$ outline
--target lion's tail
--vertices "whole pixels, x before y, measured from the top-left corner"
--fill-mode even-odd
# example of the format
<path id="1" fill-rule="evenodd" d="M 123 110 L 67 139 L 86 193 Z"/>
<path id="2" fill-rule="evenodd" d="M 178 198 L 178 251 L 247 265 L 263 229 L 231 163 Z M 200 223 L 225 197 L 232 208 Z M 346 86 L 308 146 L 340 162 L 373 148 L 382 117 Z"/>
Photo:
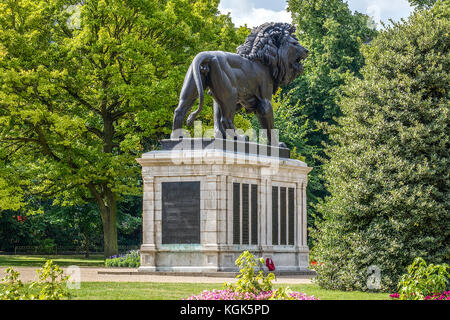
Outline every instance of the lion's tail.
<path id="1" fill-rule="evenodd" d="M 200 68 L 202 63 L 209 62 L 209 60 L 212 56 L 206 52 L 200 52 L 194 59 L 192 65 L 192 72 L 195 83 L 198 91 L 199 97 L 199 105 L 197 109 L 191 113 L 189 115 L 186 122 L 188 126 L 192 125 L 195 119 L 202 110 L 204 101 L 204 90 L 201 77 L 201 72 Z"/>

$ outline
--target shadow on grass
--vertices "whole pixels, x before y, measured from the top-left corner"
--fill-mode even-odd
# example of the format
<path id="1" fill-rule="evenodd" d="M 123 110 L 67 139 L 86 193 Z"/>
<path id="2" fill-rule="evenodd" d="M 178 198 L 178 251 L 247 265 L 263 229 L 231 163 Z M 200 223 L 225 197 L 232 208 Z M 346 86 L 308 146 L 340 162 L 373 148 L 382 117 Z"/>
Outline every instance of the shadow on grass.
<path id="1" fill-rule="evenodd" d="M 76 265 L 81 266 L 90 266 L 95 267 L 104 266 L 104 259 L 103 255 L 93 255 L 86 259 L 83 255 L 0 255 L 0 267 L 41 267 L 44 265 L 45 261 L 50 259 L 54 261 L 57 265 L 62 266 Z"/>

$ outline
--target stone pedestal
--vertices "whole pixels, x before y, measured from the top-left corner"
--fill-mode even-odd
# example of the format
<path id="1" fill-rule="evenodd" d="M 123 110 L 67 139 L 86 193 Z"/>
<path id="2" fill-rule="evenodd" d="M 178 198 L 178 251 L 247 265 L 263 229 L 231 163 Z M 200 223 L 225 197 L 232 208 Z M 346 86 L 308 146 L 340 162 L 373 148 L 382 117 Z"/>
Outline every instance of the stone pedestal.
<path id="1" fill-rule="evenodd" d="M 277 150 L 272 150 L 270 157 L 264 155 L 259 149 L 255 152 L 249 152 L 248 142 L 241 153 L 237 144 L 234 148 L 219 148 L 214 144 L 203 143 L 200 148 L 177 148 L 175 143 L 170 150 L 154 151 L 143 154 L 137 161 L 141 164 L 144 185 L 143 218 L 143 243 L 141 247 L 141 266 L 138 271 L 147 272 L 163 271 L 184 272 L 204 272 L 237 271 L 234 261 L 245 249 L 253 252 L 258 257 L 271 257 L 278 271 L 299 271 L 306 270 L 308 263 L 306 196 L 307 174 L 311 169 L 303 162 L 277 156 Z"/>

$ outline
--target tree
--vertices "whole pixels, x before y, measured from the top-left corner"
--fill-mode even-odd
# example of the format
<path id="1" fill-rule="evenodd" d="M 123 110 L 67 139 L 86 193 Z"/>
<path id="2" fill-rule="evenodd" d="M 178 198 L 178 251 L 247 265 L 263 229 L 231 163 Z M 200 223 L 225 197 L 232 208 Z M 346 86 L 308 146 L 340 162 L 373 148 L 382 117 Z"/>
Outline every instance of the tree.
<path id="1" fill-rule="evenodd" d="M 408 0 L 411 5 L 411 6 L 415 6 L 420 9 L 426 8 L 430 8 L 431 7 L 435 4 L 437 0 Z"/>
<path id="2" fill-rule="evenodd" d="M 419 256 L 432 263 L 439 263 L 450 260 L 450 223 L 449 130 L 449 43 L 448 38 L 450 6 L 447 2 L 437 2 L 433 9 L 416 11 L 406 22 L 397 23 L 382 32 L 364 51 L 367 64 L 361 71 L 363 79 L 353 78 L 348 81 L 339 104 L 344 115 L 338 121 L 338 125 L 328 126 L 327 130 L 335 144 L 327 147 L 327 154 L 330 158 L 324 169 L 327 181 L 327 188 L 331 194 L 318 208 L 323 218 L 312 235 L 315 241 L 314 255 L 323 265 L 317 268 L 319 284 L 326 288 L 367 290 L 368 270 L 369 266 L 376 266 L 381 271 L 381 290 L 395 290 L 398 279 L 415 258 Z"/>
<path id="3" fill-rule="evenodd" d="M 335 119 L 342 114 L 337 101 L 341 87 L 350 75 L 360 76 L 359 71 L 364 64 L 364 58 L 360 51 L 363 43 L 368 42 L 377 34 L 371 27 L 369 16 L 358 13 L 352 13 L 347 4 L 341 0 L 290 0 L 288 9 L 292 14 L 293 19 L 297 26 L 297 33 L 300 43 L 308 49 L 310 53 L 304 64 L 304 74 L 283 90 L 282 97 L 289 96 L 290 104 L 300 106 L 295 114 L 288 121 L 296 122 L 296 126 L 305 130 L 304 138 L 306 142 L 304 150 L 297 150 L 306 158 L 306 162 L 315 169 L 309 174 L 309 181 L 307 191 L 309 221 L 313 221 L 316 212 L 313 205 L 327 194 L 321 175 L 322 173 L 323 143 L 329 141 L 328 135 L 317 125 L 321 123 L 335 123 Z"/>
<path id="4" fill-rule="evenodd" d="M 126 195 L 140 194 L 139 166 L 135 162 L 146 142 L 158 140 L 170 133 L 171 118 L 184 75 L 194 55 L 200 51 L 214 48 L 233 50 L 243 41 L 240 32 L 236 32 L 229 16 L 218 15 L 218 0 L 170 0 L 166 1 L 148 0 L 125 1 L 121 0 L 49 1 L 11 0 L 0 3 L 0 134 L 0 155 L 6 166 L 6 172 L 22 183 L 7 187 L 9 195 L 19 186 L 27 194 L 55 199 L 54 204 L 73 205 L 88 202 L 96 202 L 102 218 L 105 256 L 117 255 L 117 200 Z"/>

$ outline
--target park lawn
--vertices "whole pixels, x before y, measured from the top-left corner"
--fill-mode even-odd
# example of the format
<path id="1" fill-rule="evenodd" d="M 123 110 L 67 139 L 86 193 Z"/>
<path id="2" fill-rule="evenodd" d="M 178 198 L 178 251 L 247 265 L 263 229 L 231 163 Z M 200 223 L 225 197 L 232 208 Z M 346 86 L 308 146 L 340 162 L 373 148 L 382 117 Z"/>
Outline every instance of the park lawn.
<path id="1" fill-rule="evenodd" d="M 105 260 L 103 255 L 92 255 L 88 258 L 85 258 L 84 255 L 0 255 L 0 267 L 41 267 L 45 264 L 46 260 L 52 259 L 55 264 L 63 267 L 72 265 L 97 267 L 104 266 L 104 262 Z"/>
<path id="2" fill-rule="evenodd" d="M 71 290 L 73 300 L 179 300 L 190 296 L 199 294 L 204 290 L 221 289 L 224 284 L 189 283 L 160 283 L 142 282 L 138 283 L 134 282 L 81 282 L 81 289 Z M 288 286 L 294 291 L 299 291 L 309 295 L 313 295 L 322 300 L 384 300 L 389 299 L 389 294 L 385 293 L 349 292 L 329 290 L 321 289 L 317 284 L 304 284 L 300 285 L 294 285 Z"/>

